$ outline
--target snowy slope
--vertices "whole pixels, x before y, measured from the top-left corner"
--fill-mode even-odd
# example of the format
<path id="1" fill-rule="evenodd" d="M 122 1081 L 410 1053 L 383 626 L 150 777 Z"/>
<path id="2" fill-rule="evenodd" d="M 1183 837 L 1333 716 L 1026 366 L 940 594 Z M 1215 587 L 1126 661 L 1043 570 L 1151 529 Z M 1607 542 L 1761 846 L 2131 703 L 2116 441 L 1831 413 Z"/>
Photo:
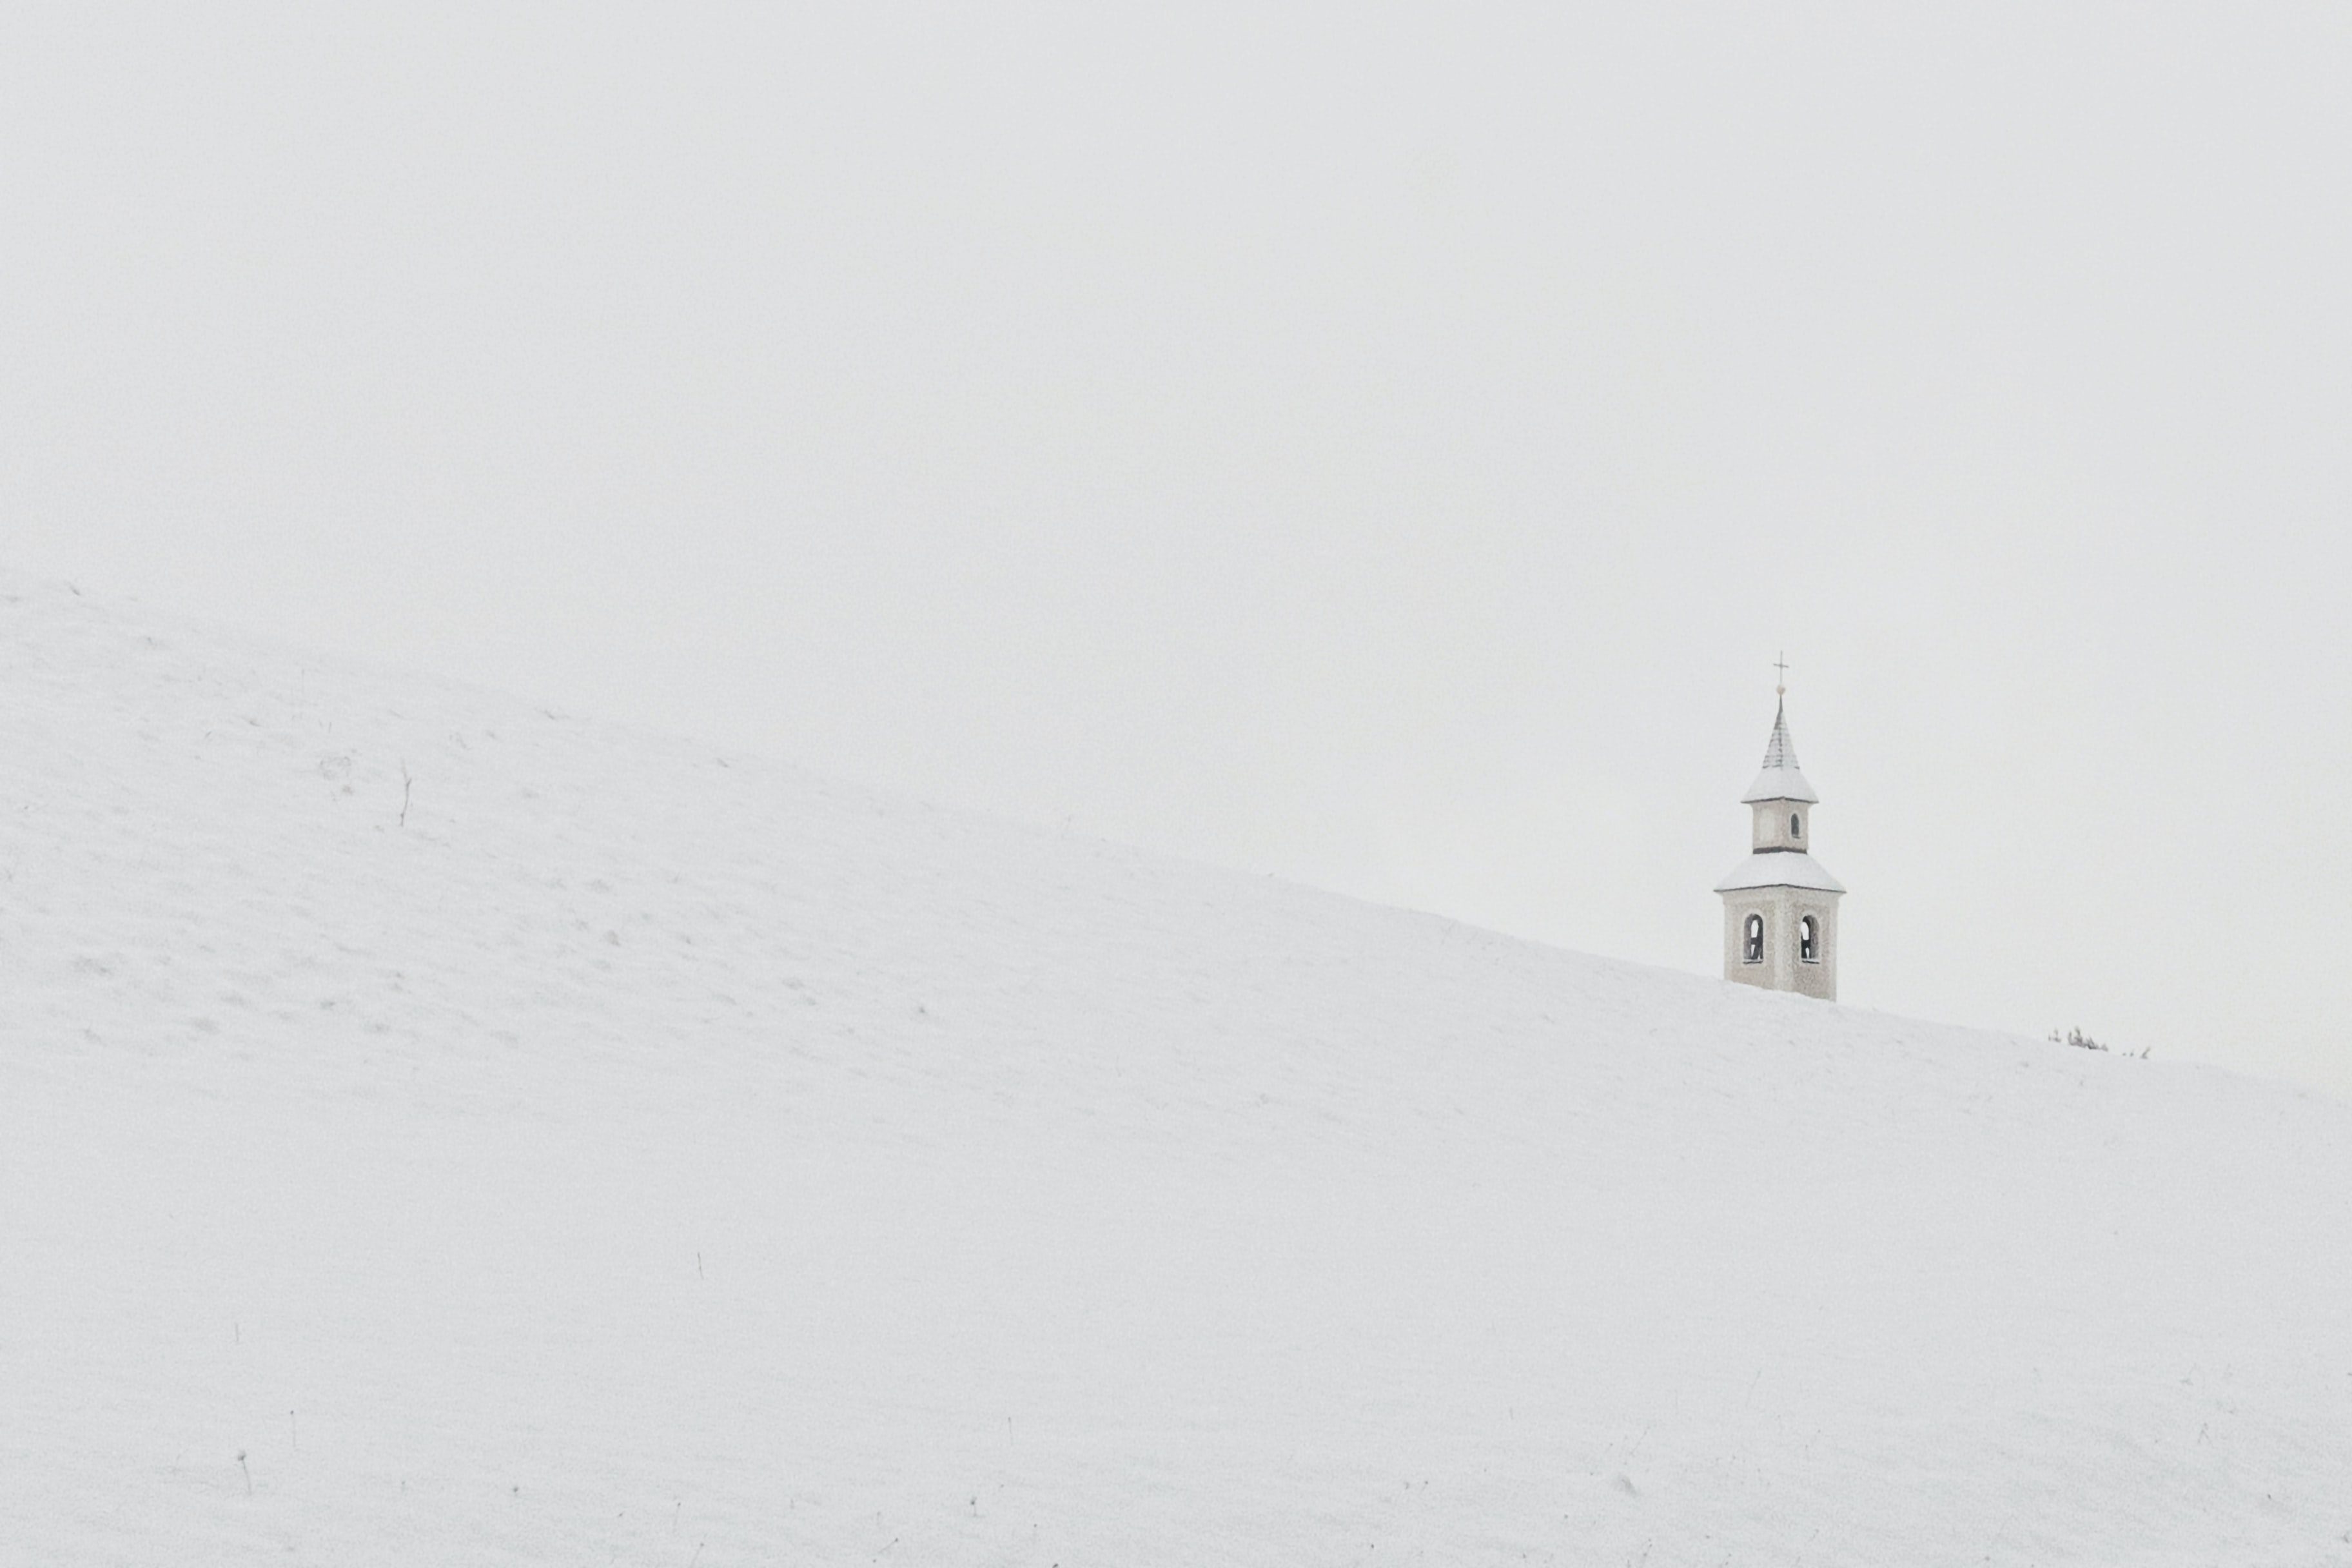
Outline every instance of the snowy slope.
<path id="1" fill-rule="evenodd" d="M 0 584 L 0 1561 L 8 1563 L 2352 1563 L 2352 1110 L 2281 1087 L 1891 1018 L 1573 954 L 1252 878 L 874 797 L 771 763 L 546 713 L 524 701 L 259 646 L 38 584 Z"/>

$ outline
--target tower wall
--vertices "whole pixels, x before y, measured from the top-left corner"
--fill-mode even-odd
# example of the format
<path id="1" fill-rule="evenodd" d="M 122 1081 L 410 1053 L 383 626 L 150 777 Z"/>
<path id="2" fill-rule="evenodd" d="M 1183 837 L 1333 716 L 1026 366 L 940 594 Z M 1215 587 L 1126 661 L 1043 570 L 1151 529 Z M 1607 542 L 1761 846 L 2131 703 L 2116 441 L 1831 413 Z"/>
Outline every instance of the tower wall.
<path id="1" fill-rule="evenodd" d="M 1754 804 L 1752 810 L 1751 849 L 1758 851 L 1780 849 L 1810 850 L 1810 803 L 1783 800 L 1772 800 Z"/>
<path id="2" fill-rule="evenodd" d="M 1818 889 L 1784 887 L 1761 887 L 1724 893 L 1724 977 L 1736 982 L 1834 1001 L 1836 994 L 1838 894 Z M 1760 962 L 1748 963 L 1743 950 L 1747 918 L 1751 913 L 1761 915 L 1764 924 L 1764 953 Z M 1800 957 L 1800 921 L 1808 913 L 1816 919 L 1819 934 L 1819 962 L 1806 963 Z"/>

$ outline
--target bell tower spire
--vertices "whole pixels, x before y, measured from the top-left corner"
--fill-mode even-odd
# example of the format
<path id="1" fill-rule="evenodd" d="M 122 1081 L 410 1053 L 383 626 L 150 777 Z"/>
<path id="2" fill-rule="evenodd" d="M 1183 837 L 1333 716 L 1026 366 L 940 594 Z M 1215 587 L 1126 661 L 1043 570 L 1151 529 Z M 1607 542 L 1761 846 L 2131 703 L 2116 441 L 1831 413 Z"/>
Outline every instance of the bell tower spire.
<path id="1" fill-rule="evenodd" d="M 1725 978 L 1736 982 L 1835 1000 L 1837 906 L 1845 889 L 1811 856 L 1811 811 L 1820 799 L 1800 769 L 1786 721 L 1785 657 L 1777 660 L 1776 713 L 1760 771 L 1741 799 L 1751 807 L 1751 852 L 1715 889 L 1725 900 Z"/>

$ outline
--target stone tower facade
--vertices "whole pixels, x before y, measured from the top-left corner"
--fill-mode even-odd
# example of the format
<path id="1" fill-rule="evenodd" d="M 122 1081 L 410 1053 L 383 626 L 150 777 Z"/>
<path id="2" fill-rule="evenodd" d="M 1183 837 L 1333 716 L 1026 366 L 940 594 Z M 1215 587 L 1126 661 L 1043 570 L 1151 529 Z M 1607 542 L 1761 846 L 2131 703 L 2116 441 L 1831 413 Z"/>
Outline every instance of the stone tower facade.
<path id="1" fill-rule="evenodd" d="M 1716 887 L 1724 901 L 1726 979 L 1831 1000 L 1836 999 L 1838 901 L 1845 889 L 1811 857 L 1811 810 L 1819 798 L 1800 770 L 1786 724 L 1784 687 L 1760 773 L 1741 798 L 1752 810 L 1751 854 Z"/>

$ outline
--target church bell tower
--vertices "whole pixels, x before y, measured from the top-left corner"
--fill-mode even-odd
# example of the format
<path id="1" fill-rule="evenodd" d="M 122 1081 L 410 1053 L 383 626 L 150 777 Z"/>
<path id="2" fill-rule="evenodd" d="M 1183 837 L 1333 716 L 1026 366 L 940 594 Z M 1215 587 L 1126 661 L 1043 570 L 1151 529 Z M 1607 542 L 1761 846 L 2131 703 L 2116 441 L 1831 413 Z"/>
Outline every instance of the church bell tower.
<path id="1" fill-rule="evenodd" d="M 1834 1001 L 1836 994 L 1837 908 L 1844 888 L 1811 857 L 1811 811 L 1820 799 L 1800 770 L 1785 720 L 1785 684 L 1775 690 L 1780 700 L 1760 773 L 1741 798 L 1752 809 L 1751 853 L 1715 888 L 1724 900 L 1726 979 Z"/>

